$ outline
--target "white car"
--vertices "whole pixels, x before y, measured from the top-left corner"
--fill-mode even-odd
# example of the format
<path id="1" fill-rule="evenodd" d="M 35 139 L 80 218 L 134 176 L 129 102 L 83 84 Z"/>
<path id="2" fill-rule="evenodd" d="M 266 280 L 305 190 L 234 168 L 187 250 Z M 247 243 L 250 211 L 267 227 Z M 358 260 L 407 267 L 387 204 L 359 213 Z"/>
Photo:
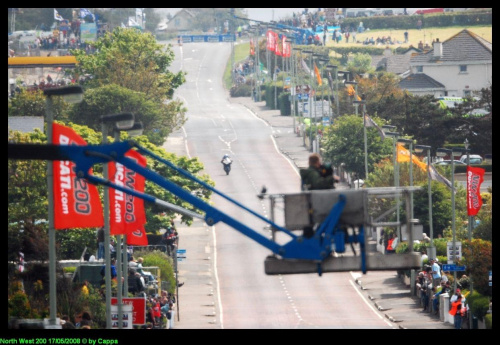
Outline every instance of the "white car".
<path id="1" fill-rule="evenodd" d="M 471 154 L 473 155 L 469 155 L 469 163 L 472 164 L 482 164 L 483 160 L 483 158 L 479 155 Z M 462 155 L 460 159 L 461 162 L 465 164 L 467 164 L 467 155 Z"/>

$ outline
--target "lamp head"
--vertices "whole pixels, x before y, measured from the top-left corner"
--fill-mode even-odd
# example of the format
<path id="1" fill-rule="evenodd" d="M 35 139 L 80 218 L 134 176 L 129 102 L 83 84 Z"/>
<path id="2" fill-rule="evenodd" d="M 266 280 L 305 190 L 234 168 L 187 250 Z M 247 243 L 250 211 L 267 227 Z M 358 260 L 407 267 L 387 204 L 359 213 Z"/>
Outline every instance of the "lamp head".
<path id="1" fill-rule="evenodd" d="M 128 130 L 127 131 L 130 137 L 139 136 L 143 134 L 143 125 L 141 121 L 139 121 L 134 123 L 133 127 Z"/>
<path id="2" fill-rule="evenodd" d="M 101 122 L 106 123 L 114 123 L 116 130 L 120 131 L 121 130 L 126 130 L 130 129 L 134 126 L 134 122 L 135 116 L 131 113 L 118 113 L 120 114 L 115 114 L 105 115 L 101 116 Z"/>
<path id="3" fill-rule="evenodd" d="M 421 153 L 425 151 L 430 151 L 431 147 L 426 145 L 415 145 L 414 147 L 414 151 L 417 153 Z"/>
<path id="4" fill-rule="evenodd" d="M 72 104 L 76 103 L 80 103 L 83 99 L 83 88 L 79 85 L 70 85 L 68 86 L 50 88 L 44 89 L 44 95 L 49 96 L 62 96 L 65 101 Z"/>
<path id="5" fill-rule="evenodd" d="M 440 157 L 444 157 L 452 154 L 452 150 L 449 149 L 439 148 L 436 151 L 436 156 Z"/>

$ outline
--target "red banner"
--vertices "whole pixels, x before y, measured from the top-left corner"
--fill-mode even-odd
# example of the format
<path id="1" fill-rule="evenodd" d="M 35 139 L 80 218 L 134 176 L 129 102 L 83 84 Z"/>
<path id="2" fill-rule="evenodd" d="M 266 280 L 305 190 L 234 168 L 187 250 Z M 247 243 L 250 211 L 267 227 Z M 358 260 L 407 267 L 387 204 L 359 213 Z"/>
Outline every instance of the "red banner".
<path id="1" fill-rule="evenodd" d="M 250 55 L 255 55 L 255 48 L 254 44 L 253 39 L 250 39 Z"/>
<path id="2" fill-rule="evenodd" d="M 267 44 L 266 46 L 267 50 L 274 51 L 275 51 L 276 45 L 276 38 L 277 34 L 270 30 L 268 30 L 266 34 L 267 40 Z"/>
<path id="3" fill-rule="evenodd" d="M 145 224 L 146 220 L 144 209 L 144 203 L 143 199 L 133 196 L 110 187 L 109 192 L 110 218 L 110 235 L 127 235 Z M 140 192 L 144 192 L 145 180 L 143 176 L 119 163 L 111 162 L 108 163 L 109 179 L 112 183 L 132 189 Z M 146 158 L 141 155 L 135 150 L 130 150 L 125 153 L 125 157 L 135 160 L 138 164 L 144 167 L 146 166 Z"/>
<path id="4" fill-rule="evenodd" d="M 478 213 L 482 206 L 482 199 L 480 193 L 480 189 L 481 185 L 484 180 L 484 176 L 485 170 L 482 168 L 467 166 L 467 206 L 468 216 L 474 216 Z"/>
<path id="5" fill-rule="evenodd" d="M 133 297 L 131 298 L 122 298 L 122 303 L 128 305 L 132 305 L 133 321 L 133 325 L 141 325 L 146 324 L 146 301 L 145 297 Z M 111 297 L 111 305 L 115 305 L 119 302 L 116 297 Z"/>
<path id="6" fill-rule="evenodd" d="M 53 161 L 53 183 L 54 205 L 54 228 L 57 229 L 100 227 L 104 226 L 103 210 L 98 191 L 96 186 L 88 183 L 85 179 L 78 179 L 74 171 L 75 164 L 71 161 Z M 87 145 L 86 141 L 82 138 L 72 129 L 53 122 L 52 131 L 53 129 L 52 140 L 54 144 L 63 145 Z"/>
<path id="7" fill-rule="evenodd" d="M 287 42 L 286 41 L 286 37 L 284 34 L 282 40 L 283 52 L 283 57 L 290 57 L 291 55 L 291 43 Z"/>
<path id="8" fill-rule="evenodd" d="M 126 238 L 127 240 L 127 244 L 129 245 L 144 246 L 148 245 L 148 239 L 143 225 L 140 226 L 140 227 L 135 230 L 128 233 Z"/>
<path id="9" fill-rule="evenodd" d="M 283 47 L 282 43 L 283 43 L 281 39 L 279 38 L 279 34 L 275 34 L 275 50 L 274 50 L 276 55 L 278 56 L 282 56 L 283 54 Z"/>

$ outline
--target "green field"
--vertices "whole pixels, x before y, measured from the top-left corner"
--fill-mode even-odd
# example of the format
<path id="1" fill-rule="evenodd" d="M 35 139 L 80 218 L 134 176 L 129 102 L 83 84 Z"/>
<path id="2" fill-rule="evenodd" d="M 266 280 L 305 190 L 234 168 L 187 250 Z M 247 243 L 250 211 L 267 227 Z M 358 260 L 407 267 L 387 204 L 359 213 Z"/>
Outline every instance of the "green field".
<path id="1" fill-rule="evenodd" d="M 482 38 L 492 43 L 492 26 L 474 26 L 469 28 L 463 27 L 432 28 L 419 30 L 416 29 L 408 30 L 409 42 L 390 46 L 391 48 L 402 47 L 408 47 L 412 45 L 417 48 L 419 42 L 427 43 L 431 45 L 433 40 L 437 38 L 442 42 L 450 38 L 465 29 L 467 29 Z M 374 38 L 386 36 L 390 36 L 398 41 L 404 42 L 404 29 L 400 30 L 370 30 L 362 33 L 358 33 L 356 37 L 356 41 L 363 41 L 367 38 Z M 361 46 L 361 43 L 345 43 L 344 37 L 343 40 L 338 44 L 332 41 L 327 42 L 327 46 L 337 46 L 341 47 L 356 46 Z"/>

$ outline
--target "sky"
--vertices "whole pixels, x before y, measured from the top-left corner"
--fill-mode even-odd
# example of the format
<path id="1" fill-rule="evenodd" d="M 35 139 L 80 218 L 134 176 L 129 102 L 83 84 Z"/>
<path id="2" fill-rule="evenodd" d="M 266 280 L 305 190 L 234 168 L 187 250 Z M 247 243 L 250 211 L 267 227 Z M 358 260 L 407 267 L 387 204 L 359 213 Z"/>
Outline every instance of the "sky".
<path id="1" fill-rule="evenodd" d="M 298 13 L 302 12 L 305 8 L 244 8 L 247 12 L 249 19 L 253 19 L 268 22 L 272 20 L 276 20 L 277 21 L 286 17 L 291 17 L 293 13 Z M 309 12 L 314 12 L 318 8 L 309 8 Z"/>
<path id="2" fill-rule="evenodd" d="M 288 16 L 292 17 L 292 13 L 297 13 L 302 12 L 305 8 L 245 8 L 247 14 L 249 19 L 253 19 L 261 21 L 268 22 L 272 20 L 278 20 Z M 161 10 L 164 14 L 169 13 L 174 16 L 181 8 L 161 8 Z M 317 8 L 310 8 L 309 11 L 313 11 L 317 10 Z"/>

